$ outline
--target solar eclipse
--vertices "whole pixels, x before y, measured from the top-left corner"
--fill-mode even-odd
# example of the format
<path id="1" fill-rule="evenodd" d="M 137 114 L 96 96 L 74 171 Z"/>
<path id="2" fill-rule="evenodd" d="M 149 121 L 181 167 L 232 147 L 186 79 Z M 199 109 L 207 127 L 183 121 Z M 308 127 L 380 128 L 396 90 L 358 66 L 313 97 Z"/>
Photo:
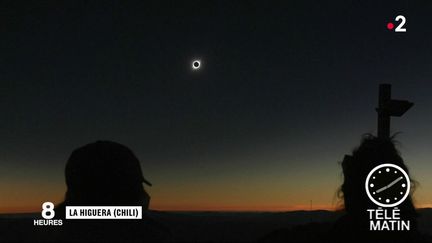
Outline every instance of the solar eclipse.
<path id="1" fill-rule="evenodd" d="M 201 61 L 199 60 L 194 60 L 192 63 L 192 70 L 197 70 L 201 68 Z"/>

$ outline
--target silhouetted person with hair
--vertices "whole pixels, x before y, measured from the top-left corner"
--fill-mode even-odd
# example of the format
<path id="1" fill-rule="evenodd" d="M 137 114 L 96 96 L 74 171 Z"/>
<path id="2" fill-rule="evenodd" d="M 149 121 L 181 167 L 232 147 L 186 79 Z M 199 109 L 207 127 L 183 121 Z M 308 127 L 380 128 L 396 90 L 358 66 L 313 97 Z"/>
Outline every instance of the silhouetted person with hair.
<path id="1" fill-rule="evenodd" d="M 104 242 L 108 241 L 143 242 L 151 242 L 170 241 L 171 237 L 169 231 L 147 215 L 150 197 L 144 189 L 142 183 L 152 186 L 143 176 L 139 161 L 130 149 L 118 143 L 107 141 L 97 141 L 77 149 L 73 152 L 67 162 L 65 172 L 67 190 L 64 201 L 55 209 L 56 217 L 65 218 L 65 206 L 142 206 L 143 212 L 143 219 L 139 220 L 120 219 L 108 220 L 91 219 L 83 220 L 71 219 L 64 221 L 59 241 L 91 241 Z"/>
<path id="2" fill-rule="evenodd" d="M 260 239 L 260 242 L 430 242 L 430 238 L 420 234 L 417 229 L 417 214 L 410 194 L 398 207 L 401 219 L 410 221 L 410 231 L 370 231 L 370 222 L 368 209 L 377 209 L 378 207 L 368 198 L 365 188 L 365 181 L 370 171 L 378 165 L 388 163 L 396 165 L 400 167 L 409 174 L 408 169 L 396 148 L 392 139 L 381 139 L 371 135 L 365 135 L 359 147 L 355 149 L 351 155 L 345 157 L 342 165 L 344 180 L 339 192 L 339 196 L 343 199 L 344 205 L 344 214 L 332 225 L 328 223 L 312 223 L 303 225 L 299 225 L 289 229 L 281 229 L 270 234 Z M 411 185 L 416 185 L 413 180 Z"/>
<path id="3" fill-rule="evenodd" d="M 345 215 L 338 219 L 330 235 L 332 240 L 338 242 L 350 242 L 354 241 L 373 242 L 424 242 L 425 240 L 420 235 L 417 230 L 417 214 L 410 195 L 397 207 L 400 211 L 400 217 L 401 219 L 410 221 L 410 231 L 371 231 L 368 209 L 377 209 L 378 207 L 368 197 L 365 188 L 365 181 L 370 171 L 375 167 L 381 164 L 389 163 L 399 166 L 409 174 L 409 171 L 394 144 L 392 139 L 384 139 L 378 138 L 372 135 L 365 135 L 359 147 L 354 150 L 351 156 L 345 156 L 342 166 L 344 179 L 338 195 L 343 199 Z M 411 185 L 416 185 L 413 180 Z"/>

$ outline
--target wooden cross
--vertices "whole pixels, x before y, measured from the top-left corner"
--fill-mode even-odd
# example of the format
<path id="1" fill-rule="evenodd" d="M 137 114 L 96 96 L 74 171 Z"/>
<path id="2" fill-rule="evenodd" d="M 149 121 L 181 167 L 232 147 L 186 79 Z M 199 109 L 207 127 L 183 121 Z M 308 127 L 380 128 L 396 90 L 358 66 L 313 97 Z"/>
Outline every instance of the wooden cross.
<path id="1" fill-rule="evenodd" d="M 379 97 L 378 108 L 375 109 L 378 113 L 378 137 L 386 139 L 390 137 L 390 120 L 391 116 L 395 116 L 400 117 L 415 104 L 406 100 L 397 100 L 391 99 L 391 84 L 380 84 L 379 89 Z"/>

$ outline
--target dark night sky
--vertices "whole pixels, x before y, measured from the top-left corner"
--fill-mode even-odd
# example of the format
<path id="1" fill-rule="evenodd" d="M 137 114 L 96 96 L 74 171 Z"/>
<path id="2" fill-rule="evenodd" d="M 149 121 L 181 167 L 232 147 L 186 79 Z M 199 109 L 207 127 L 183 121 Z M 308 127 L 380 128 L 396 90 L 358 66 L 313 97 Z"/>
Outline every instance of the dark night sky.
<path id="1" fill-rule="evenodd" d="M 232 209 L 263 210 L 301 208 L 313 200 L 318 207 L 330 208 L 340 179 L 339 161 L 357 145 L 363 132 L 375 132 L 377 92 L 378 84 L 384 82 L 392 83 L 394 97 L 413 101 L 416 105 L 402 118 L 394 119 L 393 132 L 400 131 L 401 151 L 414 176 L 421 184 L 416 197 L 419 205 L 432 205 L 430 151 L 432 115 L 431 81 L 432 73 L 432 5 L 427 2 L 414 4 L 410 1 L 380 3 L 357 1 L 346 1 L 330 4 L 319 1 L 304 3 L 286 1 L 282 4 L 269 1 L 194 2 L 150 3 L 146 1 L 128 2 L 73 1 L 62 3 L 55 1 L 36 1 L 21 3 L 7 1 L 0 6 L 0 48 L 0 108 L 2 112 L 0 123 L 0 209 L 39 206 L 39 201 L 61 200 L 64 190 L 63 170 L 66 160 L 74 148 L 99 139 L 114 140 L 130 146 L 141 160 L 144 173 L 155 186 L 150 189 L 153 209 Z M 407 33 L 395 33 L 386 29 L 386 24 L 400 14 L 407 18 Z M 192 71 L 190 66 L 193 58 L 201 58 L 203 66 L 199 71 Z"/>

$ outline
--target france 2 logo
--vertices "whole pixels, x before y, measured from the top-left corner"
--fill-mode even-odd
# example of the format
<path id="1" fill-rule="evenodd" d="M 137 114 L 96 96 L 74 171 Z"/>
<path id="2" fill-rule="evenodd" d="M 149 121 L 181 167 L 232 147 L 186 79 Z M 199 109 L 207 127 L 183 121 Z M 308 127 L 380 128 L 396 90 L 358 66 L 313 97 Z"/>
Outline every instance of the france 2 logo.
<path id="1" fill-rule="evenodd" d="M 387 29 L 389 30 L 393 30 L 393 28 L 395 33 L 396 32 L 407 32 L 406 28 L 404 27 L 406 23 L 406 19 L 405 16 L 401 15 L 399 15 L 395 18 L 395 22 L 396 22 L 400 23 L 395 27 L 397 28 L 394 29 L 395 26 L 396 25 L 391 22 L 387 23 Z"/>

